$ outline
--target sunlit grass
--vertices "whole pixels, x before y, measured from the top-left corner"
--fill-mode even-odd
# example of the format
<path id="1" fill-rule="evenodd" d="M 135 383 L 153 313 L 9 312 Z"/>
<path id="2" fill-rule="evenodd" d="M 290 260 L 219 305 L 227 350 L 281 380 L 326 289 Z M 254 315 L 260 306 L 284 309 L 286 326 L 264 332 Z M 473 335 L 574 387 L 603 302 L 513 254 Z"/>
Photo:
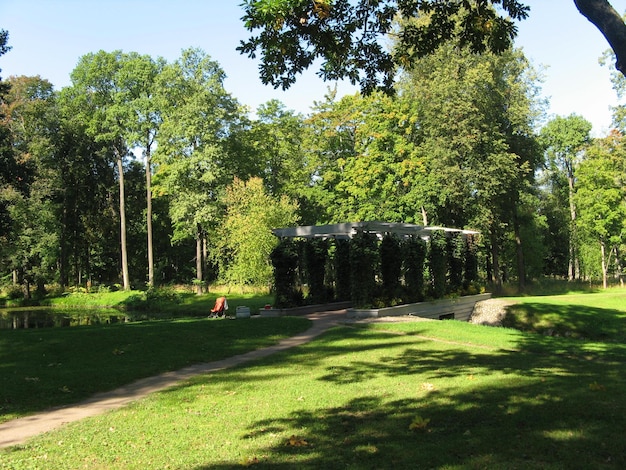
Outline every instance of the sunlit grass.
<path id="1" fill-rule="evenodd" d="M 536 334 L 531 320 L 528 332 L 449 321 L 408 323 L 349 325 L 335 328 L 312 342 L 248 365 L 196 377 L 117 411 L 66 426 L 58 431 L 32 439 L 25 445 L 0 452 L 0 468 L 120 468 L 241 468 L 356 469 L 411 468 L 462 469 L 473 468 L 522 469 L 626 468 L 626 353 L 620 330 L 611 327 L 603 340 L 598 337 Z M 566 316 L 562 324 L 582 331 L 594 322 L 587 316 L 596 315 L 609 323 L 622 321 L 626 303 L 617 306 L 595 294 L 577 300 L 573 307 L 556 299 L 532 298 L 518 312 L 532 312 L 534 321 L 560 313 Z"/>
<path id="2" fill-rule="evenodd" d="M 583 359 L 582 340 L 541 338 L 507 329 L 485 327 L 456 322 L 418 322 L 336 328 L 309 344 L 273 356 L 253 364 L 198 377 L 112 413 L 79 422 L 0 455 L 6 468 L 28 468 L 38 465 L 47 468 L 226 468 L 417 468 L 619 468 L 625 464 L 626 444 L 620 437 L 626 423 L 626 394 L 625 363 Z M 555 354 L 566 342 L 570 355 Z"/>
<path id="3" fill-rule="evenodd" d="M 60 404 L 74 403 L 97 392 L 109 390 L 142 378 L 196 363 L 214 361 L 270 345 L 304 330 L 312 323 L 304 318 L 232 320 L 208 320 L 204 318 L 141 322 L 111 325 L 12 330 L 0 330 L 0 422 Z"/>

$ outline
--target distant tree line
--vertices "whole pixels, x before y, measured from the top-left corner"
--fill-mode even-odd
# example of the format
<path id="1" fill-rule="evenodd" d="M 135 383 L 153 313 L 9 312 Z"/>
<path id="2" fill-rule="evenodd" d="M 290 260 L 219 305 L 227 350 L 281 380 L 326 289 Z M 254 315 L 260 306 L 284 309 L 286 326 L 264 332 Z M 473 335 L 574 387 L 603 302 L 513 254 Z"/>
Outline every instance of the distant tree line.
<path id="1" fill-rule="evenodd" d="M 557 117 L 536 131 L 544 121 L 545 103 L 539 98 L 539 78 L 519 49 L 480 54 L 445 43 L 401 73 L 393 95 L 375 93 L 337 98 L 333 89 L 304 116 L 286 109 L 278 100 L 260 106 L 254 118 L 224 87 L 224 74 L 219 65 L 200 49 L 186 49 L 175 62 L 132 53 L 98 51 L 81 57 L 71 76 L 72 84 L 58 91 L 42 77 L 11 77 L 1 82 L 0 127 L 0 273 L 4 285 L 17 285 L 28 295 L 52 285 L 68 288 L 118 285 L 122 288 L 193 282 L 202 293 L 210 282 L 268 286 L 273 281 L 270 254 L 278 242 L 269 229 L 286 226 L 376 220 L 473 229 L 482 232 L 477 244 L 479 277 L 496 288 L 513 281 L 523 290 L 526 283 L 543 276 L 609 281 L 621 277 L 626 229 L 626 151 L 620 107 L 616 108 L 616 129 L 604 138 L 591 139 L 589 122 L 579 116 Z"/>

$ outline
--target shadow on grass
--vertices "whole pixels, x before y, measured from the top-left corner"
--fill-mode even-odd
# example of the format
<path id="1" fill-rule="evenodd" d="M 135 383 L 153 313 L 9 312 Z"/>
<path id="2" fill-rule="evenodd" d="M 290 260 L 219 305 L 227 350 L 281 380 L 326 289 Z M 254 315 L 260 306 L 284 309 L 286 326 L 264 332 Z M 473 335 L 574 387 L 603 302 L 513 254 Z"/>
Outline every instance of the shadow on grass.
<path id="1" fill-rule="evenodd" d="M 321 371 L 315 380 L 331 384 L 337 393 L 343 388 L 362 384 L 361 392 L 341 405 L 299 409 L 280 417 L 255 421 L 241 438 L 254 439 L 270 433 L 292 435 L 289 439 L 263 449 L 247 463 L 257 468 L 323 468 L 327 469 L 438 468 L 626 468 L 626 443 L 623 432 L 626 427 L 626 352 L 623 345 L 592 346 L 582 341 L 530 335 L 521 335 L 514 350 L 482 350 L 468 346 L 443 344 L 420 337 L 421 330 L 417 327 L 412 336 L 394 343 L 393 353 L 368 362 L 361 354 L 339 366 L 323 367 L 323 358 L 334 356 L 350 358 L 353 353 L 370 353 L 385 348 L 389 333 L 343 328 L 333 330 L 313 343 L 265 361 L 257 367 L 288 361 L 296 374 L 319 367 Z M 409 388 L 399 400 L 391 388 L 388 393 L 373 393 L 370 388 L 376 381 L 391 378 L 394 386 Z M 242 462 L 207 463 L 206 469 L 241 467 Z M 245 380 L 246 371 L 228 375 L 231 381 Z M 359 345 L 359 337 L 373 342 Z"/>
<path id="2" fill-rule="evenodd" d="M 535 302 L 515 304 L 507 307 L 507 314 L 503 323 L 507 327 L 552 336 L 572 337 L 587 340 L 618 342 L 626 342 L 626 312 L 617 310 L 591 307 L 586 305 L 558 305 Z"/>
<path id="3" fill-rule="evenodd" d="M 304 318 L 291 318 L 275 319 L 270 318 L 251 321 L 190 319 L 65 328 L 50 328 L 19 330 L 0 330 L 0 422 L 56 406 L 77 403 L 99 392 L 105 392 L 133 382 L 139 379 L 182 368 L 193 364 L 216 361 L 275 344 L 281 340 L 306 330 L 311 326 L 311 321 Z"/>

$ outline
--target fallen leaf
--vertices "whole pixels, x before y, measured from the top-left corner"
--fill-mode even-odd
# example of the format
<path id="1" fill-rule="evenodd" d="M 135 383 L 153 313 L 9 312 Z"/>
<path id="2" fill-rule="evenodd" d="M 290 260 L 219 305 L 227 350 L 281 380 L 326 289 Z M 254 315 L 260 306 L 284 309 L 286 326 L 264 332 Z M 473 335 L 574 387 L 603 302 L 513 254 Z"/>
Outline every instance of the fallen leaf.
<path id="1" fill-rule="evenodd" d="M 305 440 L 298 437 L 294 435 L 292 435 L 288 440 L 286 445 L 294 447 L 299 447 L 308 446 L 308 442 Z"/>

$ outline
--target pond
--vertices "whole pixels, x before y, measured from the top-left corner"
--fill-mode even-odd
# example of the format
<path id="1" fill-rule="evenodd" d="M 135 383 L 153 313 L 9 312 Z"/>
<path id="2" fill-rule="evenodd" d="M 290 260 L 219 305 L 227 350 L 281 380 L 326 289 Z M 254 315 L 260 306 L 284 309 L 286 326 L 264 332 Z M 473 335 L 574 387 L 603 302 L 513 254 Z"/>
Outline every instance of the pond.
<path id="1" fill-rule="evenodd" d="M 79 326 L 87 325 L 108 324 L 124 322 L 129 321 L 128 315 L 115 309 L 95 309 L 65 308 L 35 307 L 12 307 L 10 308 L 0 308 L 0 329 L 12 329 L 35 328 Z"/>

